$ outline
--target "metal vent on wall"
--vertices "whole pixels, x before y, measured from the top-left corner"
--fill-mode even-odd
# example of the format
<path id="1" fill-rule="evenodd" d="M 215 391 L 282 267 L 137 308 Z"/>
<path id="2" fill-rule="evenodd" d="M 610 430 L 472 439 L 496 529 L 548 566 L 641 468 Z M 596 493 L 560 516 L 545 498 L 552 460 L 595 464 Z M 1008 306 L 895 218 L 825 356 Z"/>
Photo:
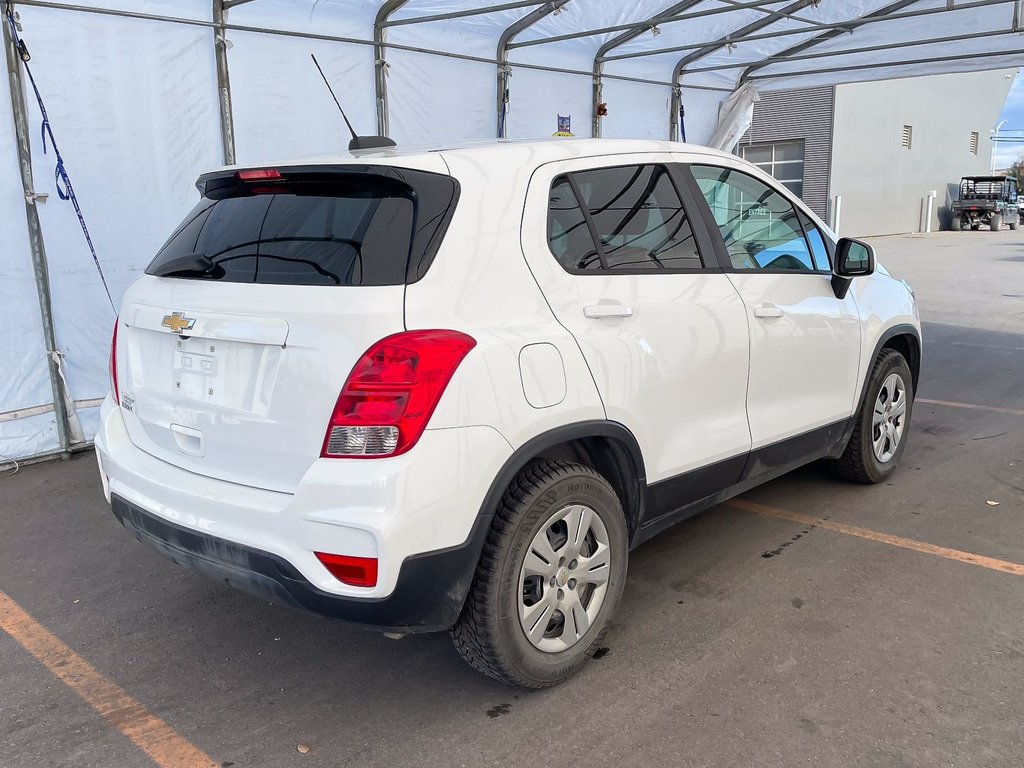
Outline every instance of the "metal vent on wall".
<path id="1" fill-rule="evenodd" d="M 910 149 L 912 145 L 912 133 L 913 129 L 911 125 L 904 125 L 902 131 L 902 146 L 907 149 Z"/>
<path id="2" fill-rule="evenodd" d="M 978 154 L 979 144 L 979 132 L 972 131 L 970 135 L 970 150 L 971 154 L 976 155 Z"/>

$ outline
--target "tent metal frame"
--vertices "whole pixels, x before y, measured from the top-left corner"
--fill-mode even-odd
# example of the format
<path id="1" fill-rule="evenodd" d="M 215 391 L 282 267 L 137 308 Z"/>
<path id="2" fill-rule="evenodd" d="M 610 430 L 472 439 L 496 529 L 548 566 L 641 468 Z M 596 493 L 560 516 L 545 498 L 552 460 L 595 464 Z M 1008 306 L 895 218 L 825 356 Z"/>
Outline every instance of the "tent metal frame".
<path id="1" fill-rule="evenodd" d="M 733 44 L 739 39 L 743 39 L 746 35 L 755 33 L 777 22 L 778 18 L 768 17 L 751 22 L 711 43 L 688 54 L 678 61 L 673 69 L 671 82 L 679 84 L 687 66 L 696 61 Z M 682 87 L 673 87 L 671 96 L 669 120 L 670 132 L 670 140 L 678 140 L 680 133 L 680 112 L 682 105 Z M 779 12 L 784 18 L 811 5 L 816 5 L 819 0 L 795 0 Z"/>
<path id="2" fill-rule="evenodd" d="M 496 123 L 496 137 L 501 138 L 507 137 L 507 109 L 509 102 L 509 80 L 511 76 L 511 67 L 508 62 L 509 46 L 520 33 L 547 16 L 559 11 L 570 0 L 549 0 L 509 26 L 501 33 L 497 46 L 496 97 L 497 114 Z"/>
<path id="3" fill-rule="evenodd" d="M 59 350 L 57 345 L 47 260 L 43 235 L 37 208 L 38 195 L 34 191 L 29 127 L 21 62 L 6 18 L 0 18 L 6 59 L 20 175 L 23 186 L 29 245 L 35 281 L 49 376 L 60 456 L 69 457 L 72 446 L 64 381 L 59 368 Z"/>
<path id="4" fill-rule="evenodd" d="M 762 10 L 766 6 L 777 4 L 780 0 L 753 0 L 749 2 L 736 2 L 720 7 L 702 10 L 684 15 L 666 15 L 652 17 L 646 20 L 583 30 L 576 32 L 524 41 L 512 44 L 511 48 L 528 47 L 590 37 L 615 32 L 624 32 L 639 29 L 643 31 L 673 23 L 746 10 Z"/>
<path id="5" fill-rule="evenodd" d="M 881 22 L 888 22 L 911 18 L 950 13 L 973 9 L 1019 2 L 1019 0 L 973 0 L 966 2 L 956 1 L 957 5 L 951 2 L 942 7 L 919 9 L 905 12 L 879 15 L 879 11 L 853 19 L 825 25 L 829 30 L 838 33 L 851 32 L 857 28 L 866 24 Z M 669 53 L 697 50 L 714 41 L 705 41 L 676 46 L 632 52 L 607 57 L 607 61 L 612 61 L 653 56 Z M 807 34 L 815 30 L 804 27 L 779 30 L 746 36 L 743 41 L 734 40 L 734 42 L 751 42 Z M 922 0 L 911 0 L 909 5 Z M 899 48 L 900 44 L 894 44 L 892 48 Z"/>
<path id="6" fill-rule="evenodd" d="M 601 122 L 598 112 L 598 105 L 602 102 L 603 92 L 603 70 L 607 55 L 614 49 L 635 39 L 645 32 L 654 28 L 660 19 L 679 17 L 687 11 L 705 0 L 683 0 L 660 12 L 634 28 L 622 32 L 606 42 L 598 48 L 593 61 L 592 86 L 593 103 L 592 110 L 592 137 L 597 138 L 601 137 Z"/>

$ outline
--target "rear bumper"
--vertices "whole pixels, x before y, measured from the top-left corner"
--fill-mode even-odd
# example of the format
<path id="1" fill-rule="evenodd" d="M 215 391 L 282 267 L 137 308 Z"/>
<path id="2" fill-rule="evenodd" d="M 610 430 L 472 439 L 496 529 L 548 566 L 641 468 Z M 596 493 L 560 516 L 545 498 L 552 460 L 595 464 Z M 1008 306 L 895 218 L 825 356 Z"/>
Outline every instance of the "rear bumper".
<path id="1" fill-rule="evenodd" d="M 414 449 L 398 457 L 376 460 L 314 460 L 293 495 L 254 488 L 190 472 L 147 454 L 130 442 L 119 407 L 109 397 L 104 403 L 95 442 L 104 490 L 119 520 L 145 542 L 182 565 L 263 597 L 361 624 L 412 631 L 441 630 L 453 625 L 469 588 L 490 520 L 483 508 L 491 484 L 511 454 L 511 447 L 495 430 L 485 427 L 428 430 Z M 338 582 L 316 558 L 315 551 L 377 559 L 379 579 L 374 587 L 358 587 Z"/>
<path id="2" fill-rule="evenodd" d="M 111 507 L 118 520 L 139 539 L 176 563 L 227 585 L 271 602 L 309 610 L 333 618 L 386 630 L 427 632 L 449 629 L 457 619 L 469 589 L 490 523 L 490 516 L 479 516 L 465 544 L 445 550 L 412 556 L 402 564 L 396 586 L 388 597 L 373 599 L 340 596 L 318 589 L 284 558 L 175 524 L 150 513 L 114 494 L 111 498 Z"/>

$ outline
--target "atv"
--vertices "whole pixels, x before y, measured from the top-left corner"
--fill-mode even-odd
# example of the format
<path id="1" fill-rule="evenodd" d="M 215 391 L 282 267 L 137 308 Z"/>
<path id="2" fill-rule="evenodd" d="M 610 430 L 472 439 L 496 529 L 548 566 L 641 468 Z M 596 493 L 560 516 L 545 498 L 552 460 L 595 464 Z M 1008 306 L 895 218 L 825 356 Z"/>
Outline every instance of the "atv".
<path id="1" fill-rule="evenodd" d="M 1018 195 L 1017 178 L 1010 176 L 968 176 L 961 179 L 958 199 L 952 203 L 951 230 L 956 231 L 967 228 L 978 230 L 983 225 L 987 225 L 991 231 L 999 231 L 1003 223 L 1008 224 L 1011 230 L 1017 230 L 1020 217 L 1017 199 Z"/>

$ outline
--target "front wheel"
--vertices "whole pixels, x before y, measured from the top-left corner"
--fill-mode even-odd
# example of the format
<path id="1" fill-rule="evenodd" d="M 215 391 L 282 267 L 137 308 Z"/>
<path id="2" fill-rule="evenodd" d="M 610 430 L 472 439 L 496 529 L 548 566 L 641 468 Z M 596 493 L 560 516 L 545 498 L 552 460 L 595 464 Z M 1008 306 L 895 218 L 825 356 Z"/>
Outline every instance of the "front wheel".
<path id="1" fill-rule="evenodd" d="M 1008 225 L 1011 231 L 1015 231 L 1017 230 L 1019 221 L 1015 220 Z"/>
<path id="2" fill-rule="evenodd" d="M 874 365 L 851 438 L 842 456 L 831 463 L 837 474 L 850 481 L 866 484 L 880 483 L 894 472 L 906 445 L 913 405 L 913 384 L 911 372 L 905 358 L 894 349 L 884 349 Z"/>
<path id="3" fill-rule="evenodd" d="M 615 492 L 605 479 L 589 467 L 563 461 L 537 460 L 525 467 L 511 484 L 495 517 L 464 610 L 451 632 L 456 649 L 472 667 L 493 678 L 526 689 L 540 689 L 560 683 L 575 674 L 597 650 L 622 595 L 628 558 L 628 534 L 622 506 Z"/>

